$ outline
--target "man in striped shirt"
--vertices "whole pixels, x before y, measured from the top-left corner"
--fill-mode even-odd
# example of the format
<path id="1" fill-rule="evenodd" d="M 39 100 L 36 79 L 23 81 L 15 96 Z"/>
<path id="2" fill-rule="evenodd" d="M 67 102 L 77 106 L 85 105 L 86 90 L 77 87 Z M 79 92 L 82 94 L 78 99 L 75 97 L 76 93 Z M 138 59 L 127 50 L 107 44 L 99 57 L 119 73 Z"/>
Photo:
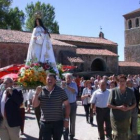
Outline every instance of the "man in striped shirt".
<path id="1" fill-rule="evenodd" d="M 66 94 L 64 90 L 56 85 L 56 76 L 53 74 L 48 74 L 46 79 L 47 85 L 44 87 L 43 88 L 39 86 L 40 87 L 37 87 L 35 96 L 33 99 L 33 107 L 36 107 L 40 105 L 41 111 L 40 127 L 40 131 L 42 138 L 42 140 L 51 140 L 52 136 L 53 138 L 53 140 L 61 140 L 62 135 L 63 131 L 63 127 L 68 128 L 69 122 L 69 118 L 70 108 L 67 95 Z M 63 115 L 62 104 L 66 105 L 65 106 L 66 111 L 65 112 L 65 118 L 63 121 Z M 63 125 L 64 123 L 64 127 Z"/>

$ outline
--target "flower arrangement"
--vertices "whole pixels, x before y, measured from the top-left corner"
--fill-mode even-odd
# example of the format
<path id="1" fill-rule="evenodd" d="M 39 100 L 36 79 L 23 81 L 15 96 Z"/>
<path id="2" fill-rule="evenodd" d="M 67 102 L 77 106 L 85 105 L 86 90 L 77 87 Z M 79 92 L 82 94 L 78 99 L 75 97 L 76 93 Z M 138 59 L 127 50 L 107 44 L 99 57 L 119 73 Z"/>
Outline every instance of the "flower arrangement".
<path id="1" fill-rule="evenodd" d="M 46 78 L 47 74 L 51 72 L 52 73 L 56 73 L 50 63 L 46 62 L 47 63 L 35 63 L 29 62 L 27 65 L 27 66 L 21 68 L 19 72 L 18 83 L 20 85 L 26 88 L 34 88 L 40 85 L 46 85 Z"/>

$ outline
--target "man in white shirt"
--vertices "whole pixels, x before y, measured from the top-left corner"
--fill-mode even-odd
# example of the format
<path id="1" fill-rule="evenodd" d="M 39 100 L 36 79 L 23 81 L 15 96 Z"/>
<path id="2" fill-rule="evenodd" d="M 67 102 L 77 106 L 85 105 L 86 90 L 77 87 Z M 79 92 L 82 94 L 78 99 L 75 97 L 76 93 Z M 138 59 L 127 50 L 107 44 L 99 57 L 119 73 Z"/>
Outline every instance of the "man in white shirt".
<path id="1" fill-rule="evenodd" d="M 110 115 L 110 110 L 107 106 L 109 94 L 110 93 L 109 90 L 106 89 L 106 81 L 104 80 L 100 80 L 99 85 L 99 89 L 95 91 L 92 95 L 90 102 L 92 103 L 92 108 L 95 108 L 96 105 L 96 116 L 98 128 L 99 138 L 99 140 L 105 140 L 104 131 L 104 122 L 106 126 L 106 131 L 107 135 L 106 133 L 107 140 L 111 140 L 111 130 Z"/>

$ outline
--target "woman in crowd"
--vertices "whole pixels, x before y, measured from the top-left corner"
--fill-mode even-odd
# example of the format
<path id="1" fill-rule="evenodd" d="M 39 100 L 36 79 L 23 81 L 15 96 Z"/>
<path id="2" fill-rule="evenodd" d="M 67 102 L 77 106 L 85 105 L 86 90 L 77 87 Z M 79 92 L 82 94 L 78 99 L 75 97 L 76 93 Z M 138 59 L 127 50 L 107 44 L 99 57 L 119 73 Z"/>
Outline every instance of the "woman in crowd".
<path id="1" fill-rule="evenodd" d="M 85 82 L 84 77 L 81 77 L 80 84 L 80 92 L 82 95 L 83 90 L 85 87 Z"/>
<path id="2" fill-rule="evenodd" d="M 130 123 L 131 111 L 136 105 L 136 100 L 132 90 L 126 87 L 126 77 L 123 75 L 122 74 L 119 78 L 118 87 L 112 89 L 110 94 L 108 103 L 108 107 L 111 108 L 110 111 L 110 116 L 111 124 L 113 132 L 113 140 L 128 140 L 128 131 L 130 127 Z"/>
<path id="3" fill-rule="evenodd" d="M 117 87 L 117 85 L 116 81 L 111 81 L 109 85 L 110 85 L 110 89 L 114 89 L 113 88 Z"/>
<path id="4" fill-rule="evenodd" d="M 90 80 L 87 80 L 86 83 L 87 88 L 86 86 L 83 90 L 83 92 L 81 98 L 83 102 L 84 107 L 86 115 L 86 121 L 89 122 L 89 114 L 90 116 L 90 123 L 93 124 L 93 113 L 91 107 L 90 101 L 92 93 L 93 93 L 93 91 Z"/>

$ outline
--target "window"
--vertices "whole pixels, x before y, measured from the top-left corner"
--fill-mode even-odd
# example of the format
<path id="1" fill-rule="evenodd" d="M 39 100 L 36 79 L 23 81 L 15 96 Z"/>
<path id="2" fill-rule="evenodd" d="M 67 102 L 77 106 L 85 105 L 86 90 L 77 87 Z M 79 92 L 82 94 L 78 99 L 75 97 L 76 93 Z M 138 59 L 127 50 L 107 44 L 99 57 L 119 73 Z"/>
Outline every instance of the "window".
<path id="1" fill-rule="evenodd" d="M 130 19 L 128 22 L 128 28 L 131 29 L 132 27 L 132 21 Z"/>
<path id="2" fill-rule="evenodd" d="M 139 27 L 139 20 L 140 19 L 136 18 L 135 23 L 136 27 Z"/>

